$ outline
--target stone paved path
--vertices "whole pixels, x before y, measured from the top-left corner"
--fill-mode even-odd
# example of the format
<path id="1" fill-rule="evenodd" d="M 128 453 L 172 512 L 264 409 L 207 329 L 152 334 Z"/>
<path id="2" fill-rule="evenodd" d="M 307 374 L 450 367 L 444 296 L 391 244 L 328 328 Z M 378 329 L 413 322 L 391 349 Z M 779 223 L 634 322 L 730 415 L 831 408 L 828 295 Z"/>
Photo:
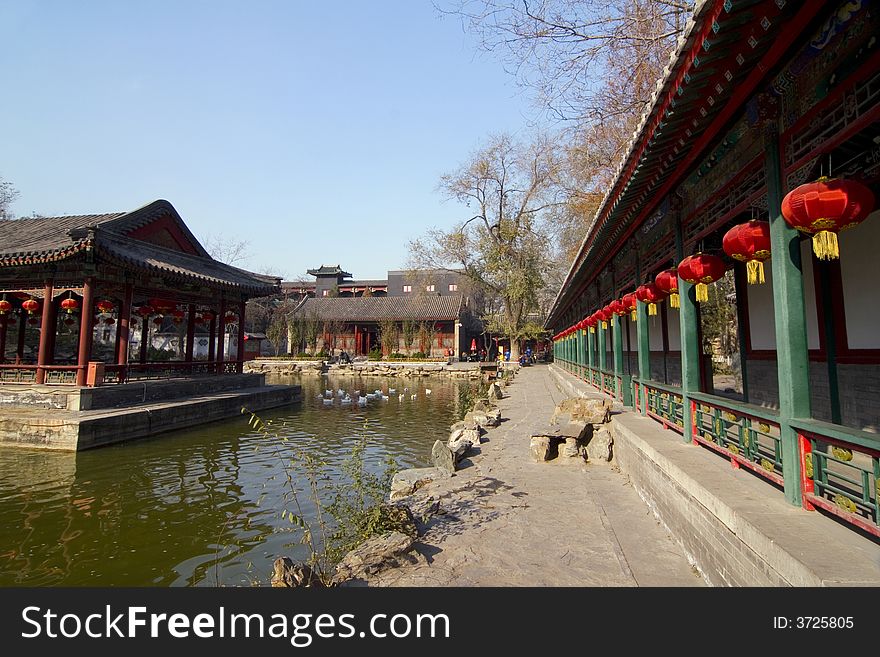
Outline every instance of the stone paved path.
<path id="1" fill-rule="evenodd" d="M 614 464 L 570 465 L 532 462 L 528 455 L 529 436 L 547 431 L 554 406 L 565 396 L 555 385 L 546 365 L 523 368 L 498 404 L 506 421 L 486 435 L 480 453 L 451 479 L 433 483 L 418 493 L 438 499 L 445 513 L 432 518 L 417 547 L 421 557 L 418 563 L 383 573 L 369 584 L 384 586 L 704 586 L 703 581 Z"/>

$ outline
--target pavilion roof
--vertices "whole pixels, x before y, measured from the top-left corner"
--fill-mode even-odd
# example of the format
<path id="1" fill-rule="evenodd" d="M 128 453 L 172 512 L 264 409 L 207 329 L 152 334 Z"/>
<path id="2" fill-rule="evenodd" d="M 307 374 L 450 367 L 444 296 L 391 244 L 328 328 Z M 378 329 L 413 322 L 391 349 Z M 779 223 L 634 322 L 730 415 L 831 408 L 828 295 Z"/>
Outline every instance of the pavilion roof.
<path id="1" fill-rule="evenodd" d="M 356 297 L 310 298 L 294 312 L 297 317 L 317 316 L 321 321 L 379 321 L 387 319 L 400 320 L 404 319 L 450 321 L 459 318 L 463 308 L 463 295 L 450 296 L 388 297 Z"/>
<path id="2" fill-rule="evenodd" d="M 253 273 L 220 262 L 212 258 L 189 230 L 169 201 L 158 200 L 130 212 L 66 216 L 27 218 L 0 222 L 0 268 L 37 264 L 63 260 L 92 249 L 100 256 L 119 262 L 127 267 L 168 276 L 199 280 L 211 284 L 238 288 L 255 295 L 267 295 L 279 290 L 278 278 Z M 142 240 L 128 234 L 169 215 L 193 253 L 189 253 Z"/>

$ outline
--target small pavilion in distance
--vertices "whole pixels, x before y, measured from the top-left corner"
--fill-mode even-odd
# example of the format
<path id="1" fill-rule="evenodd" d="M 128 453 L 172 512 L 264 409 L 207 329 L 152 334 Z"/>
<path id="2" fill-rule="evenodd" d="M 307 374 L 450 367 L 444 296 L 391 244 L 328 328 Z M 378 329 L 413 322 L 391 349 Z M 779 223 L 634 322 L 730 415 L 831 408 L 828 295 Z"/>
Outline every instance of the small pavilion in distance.
<path id="1" fill-rule="evenodd" d="M 166 200 L 157 200 L 133 211 L 107 214 L 30 218 L 0 222 L 0 384 L 54 384 L 80 386 L 206 374 L 241 373 L 244 354 L 244 318 L 247 299 L 280 292 L 280 279 L 249 272 L 214 260 L 187 227 L 174 207 Z M 167 335 L 176 331 L 178 337 L 160 349 L 153 346 L 160 333 Z M 196 334 L 207 335 L 207 349 L 195 349 Z M 227 334 L 238 336 L 227 345 Z"/>

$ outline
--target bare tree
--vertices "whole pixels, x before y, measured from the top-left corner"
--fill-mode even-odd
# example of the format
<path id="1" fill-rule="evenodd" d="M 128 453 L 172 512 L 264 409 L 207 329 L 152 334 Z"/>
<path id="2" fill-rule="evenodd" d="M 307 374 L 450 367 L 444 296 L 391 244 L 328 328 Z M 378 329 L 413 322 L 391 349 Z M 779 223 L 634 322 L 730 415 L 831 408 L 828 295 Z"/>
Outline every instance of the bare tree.
<path id="1" fill-rule="evenodd" d="M 399 333 L 396 320 L 390 319 L 382 319 L 379 323 L 380 342 L 385 353 L 388 357 L 398 349 L 399 339 Z"/>
<path id="2" fill-rule="evenodd" d="M 401 328 L 401 334 L 404 346 L 407 352 L 407 355 L 411 355 L 412 351 L 412 346 L 416 338 L 418 327 L 417 321 L 408 318 L 403 320 Z"/>
<path id="3" fill-rule="evenodd" d="M 14 219 L 15 217 L 11 210 L 12 203 L 19 197 L 19 193 L 12 183 L 4 180 L 0 177 L 0 221 Z"/>
<path id="4" fill-rule="evenodd" d="M 566 203 L 556 182 L 560 164 L 559 153 L 552 140 L 542 136 L 527 144 L 516 143 L 508 134 L 493 137 L 457 170 L 442 177 L 439 188 L 448 196 L 469 206 L 476 214 L 448 231 L 433 229 L 426 236 L 410 243 L 410 261 L 414 268 L 448 268 L 451 264 L 482 291 L 483 308 L 479 309 L 490 330 L 510 338 L 513 345 L 529 314 L 536 311 L 539 291 L 544 286 L 550 253 L 547 247 L 549 236 L 547 223 L 554 209 Z"/>
<path id="5" fill-rule="evenodd" d="M 482 49 L 500 56 L 521 85 L 535 92 L 537 104 L 557 118 L 600 124 L 616 116 L 638 116 L 649 100 L 656 80 L 668 60 L 669 53 L 693 11 L 694 3 L 686 0 L 449 0 L 439 1 L 435 5 L 441 14 L 459 17 L 465 29 L 477 35 Z"/>
<path id="6" fill-rule="evenodd" d="M 234 265 L 243 263 L 251 257 L 250 249 L 251 245 L 248 241 L 235 238 L 228 238 L 221 234 L 215 235 L 207 235 L 203 242 L 204 248 L 214 259 L 229 265 Z"/>

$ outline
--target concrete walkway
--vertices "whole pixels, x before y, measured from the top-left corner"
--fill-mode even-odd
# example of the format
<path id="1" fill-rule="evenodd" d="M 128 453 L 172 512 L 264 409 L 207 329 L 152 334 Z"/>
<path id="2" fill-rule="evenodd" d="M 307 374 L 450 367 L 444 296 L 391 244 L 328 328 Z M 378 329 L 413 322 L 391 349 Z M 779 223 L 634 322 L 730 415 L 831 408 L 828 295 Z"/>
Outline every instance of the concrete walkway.
<path id="1" fill-rule="evenodd" d="M 369 584 L 386 586 L 704 586 L 704 582 L 677 545 L 664 530 L 618 468 L 611 464 L 562 464 L 533 462 L 528 456 L 529 436 L 547 431 L 555 405 L 566 396 L 559 390 L 545 365 L 523 368 L 498 404 L 506 421 L 486 435 L 480 453 L 451 479 L 433 483 L 418 493 L 438 499 L 443 513 L 432 518 L 417 547 L 421 558 L 418 563 L 383 573 Z"/>

